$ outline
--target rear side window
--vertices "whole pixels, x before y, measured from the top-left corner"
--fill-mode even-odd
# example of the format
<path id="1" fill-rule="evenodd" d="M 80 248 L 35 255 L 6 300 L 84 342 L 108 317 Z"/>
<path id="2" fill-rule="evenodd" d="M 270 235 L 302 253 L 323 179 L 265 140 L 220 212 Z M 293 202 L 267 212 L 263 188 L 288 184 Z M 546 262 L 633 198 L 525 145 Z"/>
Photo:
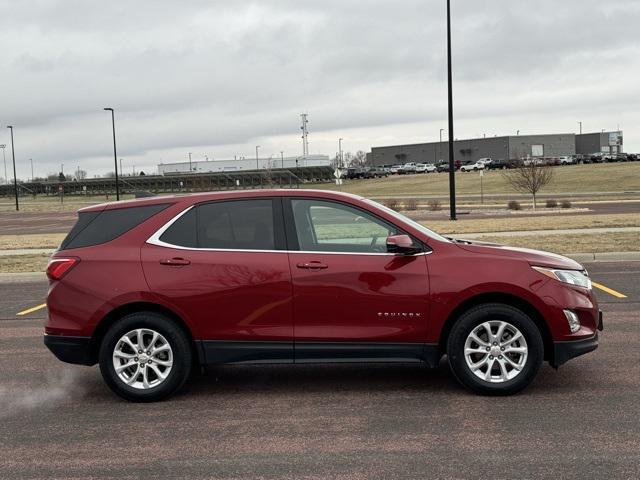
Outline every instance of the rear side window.
<path id="1" fill-rule="evenodd" d="M 275 249 L 273 203 L 271 199 L 227 201 L 198 205 L 197 210 L 197 242 L 199 248 L 273 250 Z"/>
<path id="2" fill-rule="evenodd" d="M 168 204 L 154 205 L 106 210 L 99 212 L 88 212 L 80 213 L 76 224 L 61 244 L 60 250 L 75 248 L 87 247 L 104 243 L 111 241 L 145 221 L 152 216 L 168 207 Z"/>
<path id="3" fill-rule="evenodd" d="M 233 250 L 275 250 L 277 245 L 283 245 L 284 239 L 281 226 L 275 228 L 274 213 L 274 203 L 272 199 L 221 201 L 197 205 L 188 210 L 170 225 L 159 238 L 160 241 L 170 245 L 182 247 Z"/>

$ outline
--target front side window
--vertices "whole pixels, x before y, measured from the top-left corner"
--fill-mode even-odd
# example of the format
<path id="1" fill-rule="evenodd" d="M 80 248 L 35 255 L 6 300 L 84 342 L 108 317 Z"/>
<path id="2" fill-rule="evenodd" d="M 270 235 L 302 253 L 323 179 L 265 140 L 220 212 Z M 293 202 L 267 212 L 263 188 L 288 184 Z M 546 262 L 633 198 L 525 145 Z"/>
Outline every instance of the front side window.
<path id="1" fill-rule="evenodd" d="M 291 201 L 299 247 L 302 251 L 313 251 L 367 253 L 386 253 L 386 238 L 397 233 L 395 227 L 359 209 L 340 203 L 319 200 L 293 199 Z"/>

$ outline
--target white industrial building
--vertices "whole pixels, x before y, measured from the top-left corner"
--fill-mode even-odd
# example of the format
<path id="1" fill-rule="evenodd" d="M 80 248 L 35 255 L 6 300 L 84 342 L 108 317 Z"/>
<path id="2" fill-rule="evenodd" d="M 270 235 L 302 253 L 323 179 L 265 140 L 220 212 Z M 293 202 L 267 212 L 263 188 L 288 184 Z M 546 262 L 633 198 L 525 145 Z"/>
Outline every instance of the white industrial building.
<path id="1" fill-rule="evenodd" d="M 187 161 L 172 163 L 160 163 L 158 166 L 158 174 L 163 175 L 179 173 L 193 173 L 246 171 L 250 170 L 277 169 L 283 168 L 288 169 L 299 167 L 322 167 L 331 165 L 331 160 L 329 156 L 325 155 L 306 155 L 308 156 L 290 157 L 275 157 L 252 159 L 248 158 L 225 160 Z"/>

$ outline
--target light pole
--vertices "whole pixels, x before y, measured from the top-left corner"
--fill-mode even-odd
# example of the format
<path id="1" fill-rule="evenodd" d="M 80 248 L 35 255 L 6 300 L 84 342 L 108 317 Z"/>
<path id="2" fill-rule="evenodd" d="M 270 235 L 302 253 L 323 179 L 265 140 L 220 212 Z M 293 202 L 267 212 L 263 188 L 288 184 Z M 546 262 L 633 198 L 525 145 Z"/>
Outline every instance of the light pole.
<path id="1" fill-rule="evenodd" d="M 441 149 L 442 145 L 442 135 L 445 130 L 444 128 L 440 128 L 439 135 L 438 155 L 438 162 L 442 161 L 442 154 Z"/>
<path id="2" fill-rule="evenodd" d="M 13 126 L 6 126 L 10 129 L 11 135 L 11 141 L 12 153 L 13 165 L 14 183 L 15 203 L 16 207 L 16 211 L 20 211 L 19 210 L 18 189 L 16 172 L 15 159 L 14 138 L 13 133 Z"/>
<path id="3" fill-rule="evenodd" d="M 256 169 L 259 170 L 259 155 L 258 151 L 260 147 L 262 146 L 258 145 L 255 147 L 256 155 Z"/>
<path id="4" fill-rule="evenodd" d="M 582 134 L 582 121 L 578 121 L 577 123 L 579 124 L 579 133 Z"/>
<path id="5" fill-rule="evenodd" d="M 3 151 L 4 172 L 4 183 L 7 184 L 8 184 L 7 170 L 6 165 L 6 158 L 5 154 L 6 144 L 1 144 L 0 147 Z"/>
<path id="6" fill-rule="evenodd" d="M 447 55 L 448 77 L 448 109 L 449 163 L 449 179 L 450 201 L 450 220 L 456 220 L 455 187 L 455 181 L 454 146 L 454 137 L 453 106 L 452 77 L 452 64 L 451 41 L 451 9 L 450 0 L 447 0 Z"/>
<path id="7" fill-rule="evenodd" d="M 119 169 L 121 170 L 119 170 L 122 175 L 124 175 L 123 171 L 122 162 L 122 158 L 120 158 L 119 161 Z"/>
<path id="8" fill-rule="evenodd" d="M 285 169 L 284 168 L 284 153 L 283 151 L 279 152 L 281 153 L 281 168 Z"/>
<path id="9" fill-rule="evenodd" d="M 193 171 L 192 170 L 192 153 L 190 152 L 188 153 L 189 159 L 189 172 Z"/>
<path id="10" fill-rule="evenodd" d="M 339 138 L 339 164 L 340 168 L 343 168 L 343 159 L 342 144 L 343 138 Z"/>
<path id="11" fill-rule="evenodd" d="M 119 201 L 119 189 L 118 166 L 117 155 L 116 142 L 115 119 L 114 108 L 107 107 L 103 110 L 111 112 L 112 120 L 113 143 L 114 149 L 114 159 L 115 173 L 116 195 L 116 200 Z"/>
<path id="12" fill-rule="evenodd" d="M 30 158 L 31 170 L 31 180 L 32 184 L 34 180 L 34 173 L 33 164 L 33 160 L 34 159 Z"/>

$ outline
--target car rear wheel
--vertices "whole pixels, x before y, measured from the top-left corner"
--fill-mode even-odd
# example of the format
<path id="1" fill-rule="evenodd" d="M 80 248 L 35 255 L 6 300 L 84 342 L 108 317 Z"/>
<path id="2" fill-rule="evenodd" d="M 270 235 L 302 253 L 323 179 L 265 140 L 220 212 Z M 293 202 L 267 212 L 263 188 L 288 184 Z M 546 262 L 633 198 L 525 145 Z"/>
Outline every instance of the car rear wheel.
<path id="1" fill-rule="evenodd" d="M 484 304 L 467 311 L 457 320 L 452 329 L 447 344 L 448 361 L 454 376 L 466 387 L 477 393 L 489 395 L 507 395 L 515 393 L 523 389 L 533 381 L 542 363 L 544 355 L 544 348 L 540 331 L 532 319 L 519 309 L 503 304 Z"/>
<path id="2" fill-rule="evenodd" d="M 102 375 L 107 385 L 118 395 L 133 402 L 147 402 L 161 400 L 176 392 L 184 383 L 189 375 L 192 362 L 192 355 L 189 340 L 181 328 L 166 316 L 153 312 L 139 312 L 125 316 L 114 323 L 105 334 L 99 352 L 99 362 Z"/>

